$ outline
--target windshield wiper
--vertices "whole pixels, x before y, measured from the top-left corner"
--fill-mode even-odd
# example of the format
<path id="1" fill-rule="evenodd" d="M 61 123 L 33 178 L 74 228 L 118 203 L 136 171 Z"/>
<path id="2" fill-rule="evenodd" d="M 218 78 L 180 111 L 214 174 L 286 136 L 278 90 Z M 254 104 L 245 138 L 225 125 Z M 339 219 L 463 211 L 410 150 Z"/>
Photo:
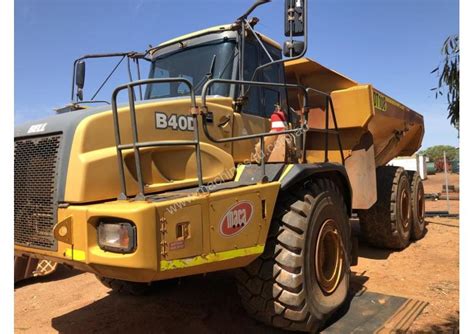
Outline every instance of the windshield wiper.
<path id="1" fill-rule="evenodd" d="M 209 72 L 205 74 L 203 78 L 197 83 L 194 89 L 196 91 L 207 81 L 213 78 L 215 65 L 217 56 L 214 54 L 211 61 Z"/>

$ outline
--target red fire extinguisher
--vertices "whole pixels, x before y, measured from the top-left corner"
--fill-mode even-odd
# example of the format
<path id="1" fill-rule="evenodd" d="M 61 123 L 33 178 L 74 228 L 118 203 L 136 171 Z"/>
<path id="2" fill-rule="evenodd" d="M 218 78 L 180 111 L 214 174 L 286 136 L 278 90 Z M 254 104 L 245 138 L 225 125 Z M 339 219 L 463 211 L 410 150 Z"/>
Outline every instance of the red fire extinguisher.
<path id="1" fill-rule="evenodd" d="M 287 129 L 287 121 L 285 113 L 284 113 L 279 105 L 275 105 L 275 109 L 271 116 L 271 132 L 279 132 L 283 131 Z"/>

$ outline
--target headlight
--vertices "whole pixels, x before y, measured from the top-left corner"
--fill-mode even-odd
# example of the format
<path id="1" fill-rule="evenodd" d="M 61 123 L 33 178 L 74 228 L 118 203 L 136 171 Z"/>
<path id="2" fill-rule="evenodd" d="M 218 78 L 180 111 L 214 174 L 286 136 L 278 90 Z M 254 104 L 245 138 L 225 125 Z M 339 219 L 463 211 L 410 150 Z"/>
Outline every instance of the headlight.
<path id="1" fill-rule="evenodd" d="M 108 251 L 123 253 L 130 253 L 134 251 L 136 247 L 136 227 L 132 224 L 128 222 L 107 222 L 101 221 L 98 226 L 97 230 L 98 236 L 98 243 L 101 248 Z"/>

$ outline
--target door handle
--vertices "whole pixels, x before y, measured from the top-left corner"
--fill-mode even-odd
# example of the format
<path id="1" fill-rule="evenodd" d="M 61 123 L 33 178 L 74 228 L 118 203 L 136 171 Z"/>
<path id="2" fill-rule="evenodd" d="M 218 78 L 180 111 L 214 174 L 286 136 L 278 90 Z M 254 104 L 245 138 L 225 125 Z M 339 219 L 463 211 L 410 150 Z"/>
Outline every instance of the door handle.
<path id="1" fill-rule="evenodd" d="M 217 126 L 221 128 L 225 127 L 230 121 L 231 119 L 230 117 L 226 115 L 227 116 L 223 116 L 220 120 Z"/>

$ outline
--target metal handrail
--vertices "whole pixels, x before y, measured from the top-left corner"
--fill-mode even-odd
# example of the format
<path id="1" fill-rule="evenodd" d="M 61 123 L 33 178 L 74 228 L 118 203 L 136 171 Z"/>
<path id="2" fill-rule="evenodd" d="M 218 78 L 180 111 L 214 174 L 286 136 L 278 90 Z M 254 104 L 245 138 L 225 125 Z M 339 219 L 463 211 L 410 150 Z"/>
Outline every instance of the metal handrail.
<path id="1" fill-rule="evenodd" d="M 201 114 L 204 120 L 208 113 L 207 102 L 207 93 L 210 87 L 211 86 L 216 83 L 224 83 L 246 85 L 250 85 L 262 87 L 275 87 L 299 89 L 303 91 L 304 95 L 304 109 L 302 126 L 299 128 L 272 133 L 268 132 L 264 133 L 255 134 L 226 138 L 219 139 L 212 137 L 207 128 L 207 123 L 203 121 L 204 134 L 212 141 L 218 143 L 222 143 L 245 140 L 277 135 L 294 133 L 302 130 L 306 132 L 307 128 L 305 115 L 307 110 L 307 97 L 308 95 L 304 86 L 297 84 L 288 84 L 264 82 L 248 81 L 224 79 L 213 79 L 208 81 L 207 81 L 202 90 L 201 101 Z"/>
<path id="2" fill-rule="evenodd" d="M 202 170 L 200 146 L 198 120 L 197 116 L 198 111 L 193 86 L 191 82 L 184 78 L 158 78 L 154 79 L 147 79 L 130 82 L 119 86 L 113 91 L 112 98 L 112 111 L 114 123 L 117 155 L 120 178 L 121 192 L 117 198 L 123 200 L 128 199 L 127 195 L 125 174 L 123 156 L 122 151 L 128 149 L 134 150 L 136 172 L 139 191 L 135 198 L 137 200 L 145 200 L 145 194 L 140 156 L 140 148 L 149 147 L 191 145 L 195 147 L 196 153 L 196 160 L 199 186 L 202 187 L 203 183 L 202 176 Z M 139 142 L 135 106 L 135 94 L 134 87 L 150 84 L 163 83 L 170 83 L 177 82 L 183 83 L 190 89 L 191 109 L 191 113 L 193 118 L 194 134 L 194 140 Z M 117 97 L 120 91 L 127 89 L 128 94 L 130 117 L 132 132 L 132 144 L 121 144 L 120 128 L 117 105 Z"/>
<path id="3" fill-rule="evenodd" d="M 315 89 L 310 87 L 309 86 L 306 90 L 308 94 L 312 92 L 325 97 L 325 105 L 326 109 L 325 124 L 325 129 L 317 129 L 321 131 L 325 134 L 325 162 L 329 161 L 328 153 L 329 149 L 329 134 L 336 135 L 337 137 L 339 149 L 341 157 L 341 161 L 344 166 L 345 160 L 342 147 L 341 139 L 336 117 L 333 103 L 331 95 L 321 91 Z M 329 129 L 329 109 L 331 112 L 332 118 L 334 125 L 335 130 Z"/>
<path id="4" fill-rule="evenodd" d="M 302 133 L 303 137 L 303 143 L 306 142 L 307 123 L 306 116 L 308 110 L 307 106 L 308 94 L 304 86 L 297 84 L 275 83 L 238 80 L 222 79 L 213 79 L 208 81 L 207 81 L 202 90 L 201 101 L 201 113 L 203 121 L 203 129 L 206 136 L 210 141 L 217 143 L 223 143 L 254 139 L 259 139 L 260 149 L 260 165 L 262 169 L 262 181 L 265 181 L 265 163 L 264 150 L 265 152 L 264 141 L 265 137 L 283 135 L 297 133 Z M 276 87 L 296 89 L 302 90 L 304 97 L 302 118 L 301 127 L 294 129 L 275 132 L 269 132 L 226 138 L 217 139 L 212 136 L 207 128 L 206 115 L 209 113 L 207 105 L 207 93 L 211 85 L 216 84 L 217 83 L 223 83 L 245 85 L 264 87 Z M 301 150 L 305 151 L 304 143 Z M 304 153 L 302 157 L 306 157 Z"/>
<path id="5" fill-rule="evenodd" d="M 223 143 L 253 139 L 259 139 L 261 154 L 265 151 L 264 142 L 265 137 L 297 133 L 302 133 L 303 137 L 302 149 L 303 153 L 303 162 L 306 162 L 306 133 L 309 129 L 307 123 L 307 115 L 309 111 L 308 98 L 310 91 L 326 97 L 326 111 L 325 129 L 314 129 L 318 131 L 325 133 L 325 162 L 328 162 L 328 134 L 337 135 L 343 165 L 344 159 L 341 141 L 332 99 L 330 95 L 312 88 L 308 88 L 298 84 L 289 84 L 222 79 L 211 79 L 203 86 L 200 112 L 203 119 L 203 132 L 209 140 L 216 143 Z M 130 82 L 119 86 L 112 93 L 112 110 L 114 125 L 118 165 L 120 177 L 121 192 L 117 198 L 123 200 L 128 199 L 127 194 L 124 164 L 122 150 L 134 149 L 137 178 L 139 191 L 135 198 L 137 200 L 145 200 L 145 193 L 140 156 L 140 148 L 170 146 L 180 146 L 193 145 L 196 151 L 196 159 L 199 187 L 203 186 L 198 116 L 198 110 L 193 84 L 185 78 L 157 78 Z M 301 126 L 297 128 L 278 132 L 269 132 L 226 138 L 215 138 L 211 135 L 207 126 L 206 117 L 209 112 L 207 105 L 207 94 L 211 86 L 217 83 L 222 83 L 246 85 L 265 87 L 277 87 L 301 90 L 304 94 Z M 134 87 L 150 84 L 170 83 L 177 82 L 184 83 L 190 90 L 191 108 L 190 112 L 193 118 L 194 134 L 194 140 L 156 141 L 139 142 L 135 105 L 135 94 Z M 132 144 L 122 144 L 121 140 L 119 119 L 117 105 L 117 96 L 125 88 L 128 92 L 129 107 L 132 132 Z M 262 181 L 265 181 L 265 157 L 261 156 L 260 163 L 262 170 Z M 329 128 L 329 110 L 331 110 L 335 130 Z"/>
<path id="6" fill-rule="evenodd" d="M 343 166 L 345 162 L 340 135 L 335 114 L 334 107 L 331 95 L 316 89 L 298 84 L 275 83 L 222 79 L 211 79 L 203 87 L 201 99 L 202 104 L 201 109 L 201 113 L 203 120 L 203 129 L 206 136 L 209 140 L 218 143 L 223 143 L 230 142 L 253 139 L 259 139 L 261 154 L 264 152 L 264 137 L 296 133 L 302 131 L 303 139 L 302 149 L 303 153 L 303 162 L 306 162 L 306 133 L 309 129 L 307 123 L 307 115 L 309 111 L 308 98 L 310 92 L 324 96 L 326 100 L 326 110 L 325 129 L 317 129 L 315 130 L 325 133 L 325 162 L 329 161 L 328 153 L 329 149 L 329 134 L 336 135 Z M 247 135 L 242 136 L 218 139 L 213 137 L 210 133 L 207 127 L 206 116 L 209 112 L 207 106 L 207 101 L 206 99 L 210 86 L 217 83 L 222 83 L 235 84 L 264 87 L 277 87 L 299 89 L 304 92 L 302 120 L 301 127 L 294 129 L 270 133 L 272 132 Z M 331 110 L 332 118 L 336 130 L 329 129 L 329 110 Z M 260 163 L 262 167 L 262 180 L 265 175 L 265 165 L 264 156 L 261 156 Z"/>

